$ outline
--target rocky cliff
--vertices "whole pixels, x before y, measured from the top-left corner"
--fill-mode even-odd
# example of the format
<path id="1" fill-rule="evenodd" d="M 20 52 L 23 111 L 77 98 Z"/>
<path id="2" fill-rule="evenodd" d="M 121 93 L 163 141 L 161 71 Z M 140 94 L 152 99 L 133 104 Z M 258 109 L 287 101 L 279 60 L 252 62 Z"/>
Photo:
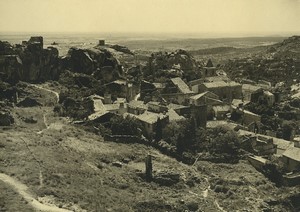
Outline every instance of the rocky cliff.
<path id="1" fill-rule="evenodd" d="M 59 63 L 58 52 L 57 48 L 49 47 L 45 49 L 43 47 L 43 37 L 31 37 L 29 41 L 23 41 L 21 45 L 19 44 L 13 46 L 7 42 L 0 42 L 0 76 L 2 80 L 14 83 L 20 80 L 32 82 L 42 81 L 50 79 L 57 79 L 59 74 Z"/>

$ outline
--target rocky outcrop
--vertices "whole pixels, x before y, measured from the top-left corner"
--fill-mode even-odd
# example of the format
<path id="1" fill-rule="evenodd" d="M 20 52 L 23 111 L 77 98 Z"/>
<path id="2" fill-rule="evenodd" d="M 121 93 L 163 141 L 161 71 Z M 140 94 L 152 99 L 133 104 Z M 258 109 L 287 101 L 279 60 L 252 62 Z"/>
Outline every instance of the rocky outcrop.
<path id="1" fill-rule="evenodd" d="M 109 45 L 109 47 L 117 51 L 127 54 L 134 55 L 134 53 L 129 49 L 127 47 L 115 44 L 116 45 Z"/>
<path id="2" fill-rule="evenodd" d="M 117 79 L 123 74 L 121 66 L 119 62 L 108 50 L 104 49 L 97 48 L 85 49 L 71 48 L 66 56 L 63 60 L 64 68 L 72 71 L 73 72 L 81 73 L 89 75 L 93 75 L 97 79 L 104 79 L 104 82 L 109 82 Z"/>
<path id="3" fill-rule="evenodd" d="M 183 50 L 180 49 L 170 53 L 166 52 L 161 52 L 153 53 L 150 57 L 144 72 L 146 76 L 151 76 L 156 78 L 163 77 L 169 78 L 176 77 L 182 77 L 191 80 L 195 78 L 197 73 L 198 67 L 197 63 L 193 57 L 187 52 Z"/>
<path id="4" fill-rule="evenodd" d="M 18 82 L 20 80 L 30 82 L 36 82 L 40 81 L 57 79 L 59 74 L 59 63 L 58 52 L 57 48 L 49 47 L 45 49 L 43 47 L 43 37 L 31 37 L 29 41 L 25 41 L 20 45 L 13 46 L 6 42 L 0 42 L 0 76 L 3 81 L 14 83 Z"/>

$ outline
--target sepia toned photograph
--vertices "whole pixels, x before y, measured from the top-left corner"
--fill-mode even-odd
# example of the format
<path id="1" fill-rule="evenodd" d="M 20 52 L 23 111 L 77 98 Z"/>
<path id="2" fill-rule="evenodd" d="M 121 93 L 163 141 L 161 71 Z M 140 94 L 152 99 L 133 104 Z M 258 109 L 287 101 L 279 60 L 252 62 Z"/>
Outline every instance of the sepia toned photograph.
<path id="1" fill-rule="evenodd" d="M 300 0 L 0 0 L 0 212 L 229 212 L 300 212 Z"/>

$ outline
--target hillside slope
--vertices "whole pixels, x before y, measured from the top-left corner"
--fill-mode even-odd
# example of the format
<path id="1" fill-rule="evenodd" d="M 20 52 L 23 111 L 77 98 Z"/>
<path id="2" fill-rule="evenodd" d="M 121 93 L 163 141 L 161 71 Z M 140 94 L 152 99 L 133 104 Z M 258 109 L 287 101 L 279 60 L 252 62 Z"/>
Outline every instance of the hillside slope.
<path id="1" fill-rule="evenodd" d="M 35 95 L 43 106 L 9 108 L 15 120 L 13 127 L 0 127 L 0 173 L 6 175 L 28 187 L 27 191 L 34 199 L 45 205 L 76 211 L 228 211 L 238 210 L 255 211 L 271 210 L 278 211 L 293 211 L 289 198 L 299 191 L 295 188 L 277 188 L 247 162 L 243 161 L 235 165 L 227 164 L 217 164 L 201 161 L 191 166 L 186 165 L 171 158 L 150 147 L 139 144 L 124 144 L 104 141 L 102 137 L 93 133 L 86 131 L 83 127 L 74 125 L 68 119 L 55 116 L 51 104 L 57 101 L 55 93 L 50 91 L 47 98 L 43 97 L 45 90 L 37 87 L 27 86 L 28 96 Z M 26 199 L 19 197 L 22 201 L 10 201 L 18 191 L 12 192 L 13 187 L 0 179 L 0 184 L 7 196 L 1 196 L 0 210 L 15 211 L 16 208 L 25 211 L 33 210 Z M 145 181 L 143 173 L 145 169 L 144 160 L 148 154 L 153 155 L 154 182 L 149 183 Z M 32 117 L 38 122 L 29 124 L 24 122 L 26 117 Z M 38 85 L 42 87 L 46 85 Z"/>

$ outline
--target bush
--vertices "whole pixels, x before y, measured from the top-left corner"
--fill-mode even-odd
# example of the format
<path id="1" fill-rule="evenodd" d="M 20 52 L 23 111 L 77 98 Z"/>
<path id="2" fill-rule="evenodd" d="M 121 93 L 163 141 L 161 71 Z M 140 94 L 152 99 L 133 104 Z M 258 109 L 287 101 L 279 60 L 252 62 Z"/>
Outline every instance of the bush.
<path id="1" fill-rule="evenodd" d="M 111 127 L 110 125 L 112 135 L 124 135 L 141 136 L 142 134 L 142 126 L 140 122 L 133 118 L 128 117 L 124 118 L 121 116 L 116 116 L 112 118 L 110 122 L 111 123 Z"/>

